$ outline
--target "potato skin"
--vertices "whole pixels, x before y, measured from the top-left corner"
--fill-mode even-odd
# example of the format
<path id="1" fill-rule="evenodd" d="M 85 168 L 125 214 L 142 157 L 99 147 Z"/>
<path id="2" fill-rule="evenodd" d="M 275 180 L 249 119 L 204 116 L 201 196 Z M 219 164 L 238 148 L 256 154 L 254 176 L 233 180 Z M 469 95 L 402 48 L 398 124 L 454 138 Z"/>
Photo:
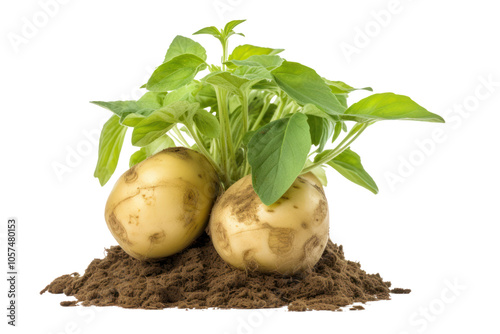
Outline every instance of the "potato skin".
<path id="1" fill-rule="evenodd" d="M 255 270 L 266 273 L 277 273 L 285 275 L 291 275 L 312 268 L 319 260 L 326 246 L 329 236 L 329 216 L 327 200 L 322 187 L 315 184 L 314 179 L 307 177 L 298 177 L 288 191 L 277 202 L 270 206 L 263 205 L 252 187 L 251 175 L 247 175 L 231 186 L 217 201 L 212 212 L 209 224 L 209 231 L 215 248 L 220 256 L 229 264 L 237 268 L 250 271 Z"/>
<path id="2" fill-rule="evenodd" d="M 204 156 L 192 150 L 183 147 L 167 148 L 131 168 L 120 177 L 112 190 L 105 207 L 105 219 L 109 229 L 124 251 L 137 259 L 148 260 L 163 258 L 181 251 L 188 246 L 202 233 L 208 222 L 208 218 L 219 189 L 219 180 L 216 172 Z"/>

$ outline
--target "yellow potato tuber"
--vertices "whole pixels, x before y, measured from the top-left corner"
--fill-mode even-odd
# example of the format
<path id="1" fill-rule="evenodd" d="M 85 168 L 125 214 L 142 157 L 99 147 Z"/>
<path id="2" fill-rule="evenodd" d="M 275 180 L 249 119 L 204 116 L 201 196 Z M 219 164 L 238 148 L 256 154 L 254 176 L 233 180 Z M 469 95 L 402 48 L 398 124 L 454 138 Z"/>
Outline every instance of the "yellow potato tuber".
<path id="1" fill-rule="evenodd" d="M 233 185 L 219 198 L 212 212 L 209 224 L 209 230 L 214 246 L 218 253 L 226 262 L 235 267 L 246 270 L 255 270 L 266 273 L 275 273 L 290 275 L 313 267 L 319 260 L 326 246 L 329 236 L 329 216 L 327 200 L 319 181 L 313 174 L 298 177 L 288 191 L 273 205 L 267 206 L 262 203 L 252 187 L 251 175 L 247 175 Z"/>
<path id="2" fill-rule="evenodd" d="M 121 176 L 116 183 L 108 199 L 105 210 L 105 218 L 109 229 L 122 248 L 130 255 L 142 260 L 163 258 L 178 252 L 190 245 L 203 231 L 207 224 L 208 218 L 219 189 L 219 179 L 214 169 L 204 156 L 192 150 L 181 147 L 175 147 L 164 150 L 135 165 Z"/>

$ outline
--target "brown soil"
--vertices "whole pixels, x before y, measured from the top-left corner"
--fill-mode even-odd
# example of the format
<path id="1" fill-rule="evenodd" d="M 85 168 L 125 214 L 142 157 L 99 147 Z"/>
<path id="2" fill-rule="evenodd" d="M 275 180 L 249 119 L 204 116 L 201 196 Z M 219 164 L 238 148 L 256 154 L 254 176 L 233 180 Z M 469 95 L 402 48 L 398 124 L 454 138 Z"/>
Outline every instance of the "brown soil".
<path id="1" fill-rule="evenodd" d="M 314 269 L 299 276 L 289 277 L 268 275 L 251 272 L 247 273 L 230 267 L 218 256 L 207 235 L 203 235 L 193 246 L 181 253 L 170 257 L 160 262 L 149 263 L 137 260 L 129 256 L 118 246 L 110 247 L 104 259 L 93 259 L 82 277 L 77 273 L 61 276 L 48 285 L 41 293 L 47 292 L 76 297 L 77 301 L 62 301 L 61 306 L 73 306 L 77 305 L 118 306 L 126 308 L 158 309 L 167 308 L 237 308 L 241 309 L 260 308 L 274 308 L 287 306 L 289 311 L 326 310 L 335 311 L 354 303 L 390 299 L 390 293 L 409 293 L 408 289 L 398 289 L 390 290 L 390 282 L 384 282 L 379 274 L 368 274 L 360 268 L 360 264 L 345 259 L 342 246 L 338 246 L 330 241 L 321 259 Z M 361 310 L 363 306 L 354 306 L 350 309 Z"/>

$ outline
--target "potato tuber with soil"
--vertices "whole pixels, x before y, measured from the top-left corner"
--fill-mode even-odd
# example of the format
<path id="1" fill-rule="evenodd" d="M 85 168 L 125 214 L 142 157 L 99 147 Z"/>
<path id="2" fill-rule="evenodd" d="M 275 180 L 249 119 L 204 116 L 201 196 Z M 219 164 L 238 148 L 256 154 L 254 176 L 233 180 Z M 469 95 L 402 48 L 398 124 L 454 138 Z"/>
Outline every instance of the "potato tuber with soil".
<path id="1" fill-rule="evenodd" d="M 242 35 L 234 30 L 245 20 L 233 20 L 222 28 L 206 27 L 193 34 L 214 36 L 222 45 L 221 64 L 209 64 L 204 46 L 190 38 L 176 35 L 162 61 L 143 87 L 148 91 L 138 100 L 102 102 L 92 102 L 114 113 L 102 128 L 97 165 L 94 174 L 103 186 L 115 172 L 124 140 L 131 130 L 131 144 L 138 148 L 129 159 L 129 169 L 117 181 L 105 206 L 105 219 L 109 229 L 121 247 L 111 247 L 105 260 L 94 260 L 82 277 L 77 274 L 61 276 L 41 292 L 73 294 L 84 305 L 111 305 L 146 309 L 172 307 L 191 308 L 260 308 L 288 306 L 290 310 L 336 310 L 355 301 L 389 299 L 389 284 L 378 275 L 367 275 L 358 263 L 345 260 L 342 246 L 336 247 L 329 238 L 329 208 L 323 187 L 327 185 L 326 169 L 334 170 L 350 181 L 376 194 L 378 187 L 361 162 L 360 156 L 351 149 L 353 143 L 366 129 L 381 121 L 403 120 L 443 123 L 443 118 L 427 110 L 406 96 L 392 93 L 370 94 L 372 87 L 356 88 L 341 81 L 327 79 L 324 74 L 333 71 L 325 68 L 322 75 L 307 66 L 281 57 L 282 49 L 243 44 L 229 50 L 229 40 Z M 351 95 L 360 91 L 365 95 L 350 102 Z M 76 300 L 64 305 L 76 305 Z"/>

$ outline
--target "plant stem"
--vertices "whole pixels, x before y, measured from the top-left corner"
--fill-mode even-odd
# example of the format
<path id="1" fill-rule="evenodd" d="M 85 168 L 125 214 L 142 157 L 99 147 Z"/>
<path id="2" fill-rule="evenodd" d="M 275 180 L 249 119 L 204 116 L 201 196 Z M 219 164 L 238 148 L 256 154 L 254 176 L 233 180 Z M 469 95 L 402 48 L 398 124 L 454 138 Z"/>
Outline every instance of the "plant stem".
<path id="1" fill-rule="evenodd" d="M 262 108 L 250 131 L 254 131 L 257 130 L 258 127 L 263 118 L 267 111 L 270 105 L 270 102 L 272 98 L 271 96 L 267 96 L 264 101 L 263 107 Z"/>
<path id="2" fill-rule="evenodd" d="M 170 135 L 170 136 L 173 140 L 175 145 L 182 146 L 184 145 L 181 140 L 176 137 L 173 133 L 168 134 Z"/>
<path id="3" fill-rule="evenodd" d="M 173 129 L 174 133 L 175 133 L 182 144 L 186 147 L 190 147 L 190 146 L 187 142 L 183 136 L 181 132 L 178 128 L 178 127 L 174 125 Z"/>
<path id="4" fill-rule="evenodd" d="M 244 91 L 241 98 L 242 108 L 243 127 L 243 131 L 244 129 L 242 136 L 247 132 L 248 132 L 249 128 L 248 121 L 249 123 L 248 108 L 248 92 Z"/>
<path id="5" fill-rule="evenodd" d="M 303 168 L 301 174 L 304 174 L 323 164 L 328 162 L 333 159 L 347 149 L 359 136 L 370 124 L 368 123 L 359 123 L 354 126 L 346 137 L 340 142 L 336 148 L 332 150 L 329 154 L 326 154 L 323 158 L 307 167 Z"/>
<path id="6" fill-rule="evenodd" d="M 225 175 L 218 164 L 214 161 L 212 157 L 206 149 L 202 142 L 198 136 L 197 132 L 189 126 L 185 125 L 188 131 L 196 143 L 201 153 L 205 156 L 216 171 L 221 179 L 225 184 Z"/>
<path id="7" fill-rule="evenodd" d="M 232 136 L 230 126 L 228 108 L 227 101 L 227 97 L 228 93 L 224 90 L 219 88 L 215 88 L 216 96 L 217 97 L 219 110 L 218 109 L 219 120 L 221 128 L 220 138 L 221 148 L 221 165 L 224 172 L 227 180 L 231 183 L 231 178 L 234 168 L 235 154 L 232 140 Z"/>
<path id="8" fill-rule="evenodd" d="M 224 71 L 226 70 L 226 66 L 225 62 L 227 61 L 228 43 L 228 39 L 226 38 L 222 41 L 221 42 L 223 50 L 222 59 L 222 70 Z"/>
<path id="9" fill-rule="evenodd" d="M 276 120 L 280 118 L 282 114 L 286 104 L 284 99 L 283 99 L 280 94 L 279 99 L 279 103 L 278 107 L 273 116 L 271 120 L 271 122 Z"/>

